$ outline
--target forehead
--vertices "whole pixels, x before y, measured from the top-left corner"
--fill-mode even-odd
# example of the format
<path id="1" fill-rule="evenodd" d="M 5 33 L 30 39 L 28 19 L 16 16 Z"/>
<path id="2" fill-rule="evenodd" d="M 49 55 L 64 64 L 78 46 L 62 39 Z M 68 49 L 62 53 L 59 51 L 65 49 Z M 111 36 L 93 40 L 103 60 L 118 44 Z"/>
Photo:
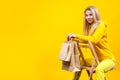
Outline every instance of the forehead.
<path id="1" fill-rule="evenodd" d="M 85 14 L 92 14 L 92 11 L 90 10 L 86 10 Z"/>

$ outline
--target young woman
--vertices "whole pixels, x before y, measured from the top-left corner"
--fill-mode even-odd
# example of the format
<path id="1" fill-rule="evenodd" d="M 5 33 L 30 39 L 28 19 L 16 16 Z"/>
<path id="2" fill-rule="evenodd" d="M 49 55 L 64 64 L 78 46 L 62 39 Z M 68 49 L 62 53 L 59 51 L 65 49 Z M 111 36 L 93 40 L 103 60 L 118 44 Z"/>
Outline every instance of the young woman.
<path id="1" fill-rule="evenodd" d="M 107 27 L 105 23 L 101 21 L 99 16 L 98 11 L 94 6 L 90 6 L 86 8 L 84 12 L 84 35 L 72 34 L 68 34 L 67 37 L 70 38 L 75 38 L 72 40 L 77 39 L 87 41 L 91 41 L 94 45 L 94 47 L 100 62 L 97 66 L 96 69 L 96 80 L 104 80 L 105 78 L 105 72 L 106 72 L 112 69 L 115 65 L 115 59 L 110 49 L 108 44 L 107 33 Z M 73 79 L 75 80 L 79 80 L 79 77 L 75 78 Z"/>

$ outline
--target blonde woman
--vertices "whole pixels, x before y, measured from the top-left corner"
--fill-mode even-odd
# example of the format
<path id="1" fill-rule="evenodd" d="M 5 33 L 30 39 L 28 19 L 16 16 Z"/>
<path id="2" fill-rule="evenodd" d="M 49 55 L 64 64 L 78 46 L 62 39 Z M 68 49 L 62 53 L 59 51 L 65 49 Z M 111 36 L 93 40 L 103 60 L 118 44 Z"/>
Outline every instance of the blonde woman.
<path id="1" fill-rule="evenodd" d="M 69 38 L 73 38 L 73 40 L 76 39 L 87 41 L 91 41 L 94 45 L 94 47 L 100 62 L 97 66 L 96 69 L 96 80 L 105 80 L 105 72 L 106 72 L 112 69 L 115 65 L 115 59 L 110 49 L 108 44 L 107 33 L 107 27 L 105 23 L 100 20 L 100 15 L 99 17 L 98 11 L 94 6 L 90 6 L 86 8 L 84 12 L 84 35 L 72 34 L 68 34 L 67 37 Z M 79 77 L 80 73 L 78 73 L 74 74 L 78 76 L 73 79 L 75 80 L 79 80 Z"/>

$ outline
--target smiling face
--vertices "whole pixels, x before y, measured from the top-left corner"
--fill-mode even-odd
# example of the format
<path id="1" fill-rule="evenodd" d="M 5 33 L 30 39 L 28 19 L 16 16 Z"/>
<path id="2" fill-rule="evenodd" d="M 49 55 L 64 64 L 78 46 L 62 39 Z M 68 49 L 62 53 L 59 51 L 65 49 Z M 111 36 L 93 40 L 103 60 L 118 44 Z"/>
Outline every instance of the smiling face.
<path id="1" fill-rule="evenodd" d="M 94 18 L 93 14 L 91 10 L 86 10 L 85 14 L 85 18 L 88 23 L 90 24 L 94 23 Z"/>

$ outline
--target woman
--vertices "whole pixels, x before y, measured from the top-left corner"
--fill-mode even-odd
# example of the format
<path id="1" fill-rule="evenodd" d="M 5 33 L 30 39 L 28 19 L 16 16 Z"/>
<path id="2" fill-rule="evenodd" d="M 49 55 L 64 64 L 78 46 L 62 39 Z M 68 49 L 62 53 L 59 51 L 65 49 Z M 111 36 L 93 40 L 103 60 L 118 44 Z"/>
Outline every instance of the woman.
<path id="1" fill-rule="evenodd" d="M 86 8 L 84 12 L 84 35 L 72 34 L 68 34 L 67 37 L 69 38 L 73 38 L 73 40 L 75 39 L 87 41 L 91 41 L 94 45 L 95 50 L 97 54 L 98 58 L 100 62 L 97 66 L 96 69 L 96 80 L 104 80 L 105 78 L 105 72 L 106 72 L 112 69 L 115 65 L 115 59 L 108 45 L 107 34 L 107 27 L 105 23 L 101 21 L 100 22 L 100 18 L 97 10 L 94 6 L 90 6 Z M 79 77 L 75 78 L 73 79 L 75 80 L 79 80 Z"/>

